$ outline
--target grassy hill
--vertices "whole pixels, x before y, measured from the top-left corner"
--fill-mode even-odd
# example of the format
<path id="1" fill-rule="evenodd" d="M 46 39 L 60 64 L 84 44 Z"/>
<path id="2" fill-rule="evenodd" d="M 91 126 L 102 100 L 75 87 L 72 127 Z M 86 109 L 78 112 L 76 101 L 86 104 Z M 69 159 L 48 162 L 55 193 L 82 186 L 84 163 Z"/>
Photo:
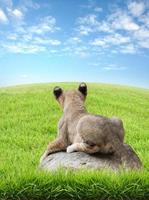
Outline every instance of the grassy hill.
<path id="1" fill-rule="evenodd" d="M 74 88 L 78 87 L 77 83 L 54 83 L 50 84 L 40 84 L 20 86 L 4 88 L 0 88 L 0 199 L 55 199 L 113 199 L 136 199 L 145 200 L 149 199 L 149 90 L 114 85 L 96 84 L 88 84 L 89 89 L 86 106 L 90 113 L 104 115 L 109 117 L 114 116 L 118 116 L 123 120 L 126 134 L 125 137 L 125 142 L 131 145 L 138 154 L 142 161 L 144 166 L 144 170 L 137 172 L 127 172 L 115 173 L 103 171 L 99 172 L 88 171 L 72 172 L 65 172 L 62 170 L 54 174 L 38 171 L 38 165 L 39 159 L 46 147 L 48 142 L 55 138 L 57 130 L 57 124 L 62 112 L 54 98 L 52 92 L 54 86 L 59 85 L 65 89 Z"/>

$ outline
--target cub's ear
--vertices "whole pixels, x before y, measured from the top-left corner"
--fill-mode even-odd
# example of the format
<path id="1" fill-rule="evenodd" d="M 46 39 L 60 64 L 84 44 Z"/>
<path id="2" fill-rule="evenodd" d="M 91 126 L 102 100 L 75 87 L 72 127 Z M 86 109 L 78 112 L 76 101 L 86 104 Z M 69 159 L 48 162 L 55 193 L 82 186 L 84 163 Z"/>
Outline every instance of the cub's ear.
<path id="1" fill-rule="evenodd" d="M 86 83 L 82 83 L 84 82 L 80 83 L 78 90 L 85 96 L 87 95 L 87 87 Z"/>
<path id="2" fill-rule="evenodd" d="M 53 92 L 56 99 L 58 99 L 61 95 L 63 91 L 59 86 L 55 86 L 57 87 L 54 87 Z"/>

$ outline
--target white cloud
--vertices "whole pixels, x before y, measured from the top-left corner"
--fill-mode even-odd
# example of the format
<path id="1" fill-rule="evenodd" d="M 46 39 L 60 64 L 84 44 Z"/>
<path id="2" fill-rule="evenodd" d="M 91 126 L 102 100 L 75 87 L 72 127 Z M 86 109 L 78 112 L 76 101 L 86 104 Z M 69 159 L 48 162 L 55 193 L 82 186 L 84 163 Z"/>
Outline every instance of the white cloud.
<path id="1" fill-rule="evenodd" d="M 128 14 L 121 11 L 122 10 L 117 10 L 117 12 L 116 12 L 109 17 L 109 22 L 111 23 L 111 27 L 114 29 L 119 29 L 129 31 L 134 31 L 139 29 L 139 25 L 133 21 L 133 18 L 128 15 Z"/>
<path id="2" fill-rule="evenodd" d="M 74 55 L 77 55 L 82 58 L 84 58 L 89 57 L 89 53 L 84 51 L 77 51 L 77 49 L 74 53 L 76 54 Z"/>
<path id="3" fill-rule="evenodd" d="M 15 17 L 19 19 L 22 19 L 23 18 L 23 14 L 19 9 L 15 9 L 13 10 L 12 10 L 11 14 Z"/>
<path id="4" fill-rule="evenodd" d="M 0 23 L 5 23 L 3 24 L 8 23 L 8 19 L 6 15 L 2 9 L 0 9 Z"/>
<path id="5" fill-rule="evenodd" d="M 129 2 L 128 5 L 129 12 L 135 17 L 140 17 L 138 16 L 142 15 L 145 10 L 145 5 L 143 1 L 141 2 L 142 1 L 137 2 L 135 1 L 131 1 L 133 2 Z"/>
<path id="6" fill-rule="evenodd" d="M 103 40 L 99 38 L 94 39 L 92 42 L 90 42 L 91 45 L 96 46 L 105 46 L 106 44 L 107 43 Z"/>
<path id="7" fill-rule="evenodd" d="M 8 40 L 17 40 L 17 34 L 8 34 L 7 37 Z"/>
<path id="8" fill-rule="evenodd" d="M 83 5 L 80 6 L 83 8 L 85 8 L 91 10 L 95 12 L 102 12 L 103 9 L 98 5 L 97 6 L 97 2 L 93 0 L 89 0 L 85 2 L 87 2 L 87 3 Z"/>
<path id="9" fill-rule="evenodd" d="M 82 25 L 80 26 L 78 32 L 79 30 L 80 35 L 87 35 L 92 32 L 93 32 L 93 29 L 89 28 L 91 27 L 87 27 Z"/>
<path id="10" fill-rule="evenodd" d="M 149 49 L 149 39 L 141 41 L 138 42 L 139 47 L 145 48 Z"/>
<path id="11" fill-rule="evenodd" d="M 24 34 L 22 34 L 20 39 L 25 42 L 33 43 L 31 42 L 34 41 L 35 40 L 35 36 L 34 39 L 33 41 L 33 36 L 31 33 L 26 34 L 28 33 L 24 32 Z"/>
<path id="12" fill-rule="evenodd" d="M 107 21 L 102 21 L 98 27 L 97 30 L 98 31 L 109 33 L 115 32 L 114 31 L 114 29 L 113 31 L 110 25 Z"/>
<path id="13" fill-rule="evenodd" d="M 110 35 L 105 37 L 104 40 L 105 42 L 110 43 L 114 45 L 116 45 L 128 43 L 130 42 L 130 38 L 127 36 L 128 37 L 124 36 L 123 36 L 117 33 L 116 33 L 112 35 Z"/>
<path id="14" fill-rule="evenodd" d="M 117 33 L 116 33 L 112 35 L 105 36 L 102 38 L 97 38 L 93 40 L 90 44 L 94 46 L 100 46 L 104 47 L 113 44 L 111 45 L 116 45 L 125 44 L 130 42 L 130 38 L 129 37 L 125 37 Z"/>
<path id="15" fill-rule="evenodd" d="M 57 46 L 61 45 L 61 41 L 55 38 L 53 39 L 51 34 L 61 29 L 56 25 L 56 21 L 55 17 L 42 15 L 42 17 L 38 16 L 40 18 L 34 18 L 29 21 L 26 17 L 27 12 L 30 12 L 29 8 L 30 9 L 39 9 L 42 5 L 43 4 L 39 4 L 32 0 L 23 0 L 19 1 L 14 4 L 12 0 L 0 0 L 0 5 L 1 3 L 2 8 L 0 8 L 0 23 L 4 23 L 5 24 L 9 22 L 9 28 L 7 25 L 7 27 L 4 31 L 0 31 L 0 35 L 1 39 L 0 44 L 0 50 L 4 51 L 5 52 L 17 53 L 21 53 L 25 54 L 30 53 L 30 54 L 35 53 L 46 51 L 50 51 L 53 45 L 56 49 Z"/>
<path id="16" fill-rule="evenodd" d="M 137 49 L 136 48 L 133 44 L 129 44 L 129 45 L 121 47 L 120 52 L 126 54 L 133 54 L 137 53 Z"/>
<path id="17" fill-rule="evenodd" d="M 90 66 L 96 67 L 101 65 L 101 63 L 88 63 L 89 67 Z"/>
<path id="18" fill-rule="evenodd" d="M 40 22 L 36 25 L 28 27 L 27 28 L 27 33 L 37 34 L 41 35 L 39 34 L 44 34 L 50 32 L 54 32 L 60 29 L 60 28 L 56 26 L 56 19 L 54 17 L 50 16 L 46 16 L 46 17 L 40 19 Z"/>
<path id="19" fill-rule="evenodd" d="M 55 18 L 51 16 L 47 16 L 40 18 L 39 22 L 37 24 L 28 26 L 28 24 L 23 20 L 25 19 L 23 14 L 21 10 L 17 9 L 13 9 L 13 10 L 9 8 L 7 11 L 8 11 L 10 20 L 10 27 L 12 27 L 12 31 L 10 30 L 4 34 L 2 35 L 3 39 L 0 44 L 1 48 L 2 48 L 6 51 L 13 53 L 21 53 L 25 54 L 29 53 L 31 54 L 50 50 L 50 46 L 57 46 L 61 45 L 61 41 L 57 39 L 52 39 L 52 38 L 51 34 L 59 30 L 60 28 L 56 26 L 56 20 Z"/>
<path id="20" fill-rule="evenodd" d="M 112 14 L 107 17 L 107 20 L 100 20 L 97 15 L 93 14 L 90 14 L 83 17 L 78 18 L 77 22 L 77 26 L 78 25 L 76 29 L 79 34 L 82 35 L 88 35 L 96 32 L 100 32 L 111 33 L 116 31 L 117 30 L 135 31 L 140 29 L 139 25 L 135 22 L 134 22 L 133 18 L 126 13 L 119 9 L 115 10 L 117 11 L 112 12 Z"/>
<path id="21" fill-rule="evenodd" d="M 52 50 L 51 48 L 50 53 L 54 54 L 58 52 L 57 50 L 53 49 Z"/>
<path id="22" fill-rule="evenodd" d="M 40 5 L 36 2 L 32 0 L 24 0 L 24 5 L 27 7 L 35 9 L 39 9 L 40 7 Z"/>
<path id="23" fill-rule="evenodd" d="M 85 58 L 90 56 L 91 54 L 91 53 L 88 48 L 88 47 L 84 45 L 80 45 L 74 46 L 76 45 L 70 45 L 66 43 L 64 47 L 63 49 L 62 47 L 62 53 L 67 56 L 79 56 L 81 58 Z"/>
<path id="24" fill-rule="evenodd" d="M 95 14 L 91 14 L 84 17 L 85 18 L 80 18 L 80 23 L 83 24 L 81 23 L 85 24 L 94 25 L 98 25 L 97 18 L 96 20 L 97 16 Z"/>
<path id="25" fill-rule="evenodd" d="M 137 40 L 144 40 L 148 38 L 149 38 L 149 29 L 143 28 L 144 27 L 141 28 L 137 31 L 134 32 L 134 35 Z"/>
<path id="26" fill-rule="evenodd" d="M 84 16 L 86 17 L 80 17 L 77 21 L 77 23 L 79 26 L 77 29 L 81 35 L 88 35 L 90 33 L 97 31 L 97 27 L 99 26 L 99 22 L 97 20 L 97 16 L 94 14 L 90 14 L 88 15 Z"/>
<path id="27" fill-rule="evenodd" d="M 61 43 L 61 41 L 57 40 L 51 40 L 53 39 L 49 40 L 49 44 L 56 46 L 60 45 Z"/>
<path id="28" fill-rule="evenodd" d="M 105 70 L 108 71 L 118 71 L 125 70 L 128 68 L 120 66 L 115 64 L 111 64 L 109 65 L 108 65 L 102 68 Z"/>
<path id="29" fill-rule="evenodd" d="M 90 33 L 99 32 L 112 32 L 111 27 L 110 29 L 110 24 L 104 21 L 100 21 L 97 19 L 97 15 L 93 14 L 88 14 L 90 15 L 87 15 L 83 17 L 78 18 L 77 22 L 78 26 L 76 30 L 81 34 L 79 35 L 89 35 Z"/>
<path id="30" fill-rule="evenodd" d="M 136 41 L 136 46 L 137 44 L 138 48 L 148 48 L 149 50 L 149 29 L 142 27 L 137 31 L 135 31 L 133 36 Z"/>
<path id="31" fill-rule="evenodd" d="M 94 10 L 96 12 L 102 12 L 104 10 L 100 7 L 95 7 Z"/>
<path id="32" fill-rule="evenodd" d="M 30 54 L 30 53 L 32 54 L 45 51 L 47 49 L 43 46 L 34 45 L 30 44 L 31 45 L 20 43 L 16 43 L 18 44 L 3 44 L 3 48 L 9 52 L 13 53 L 17 53 Z"/>
<path id="33" fill-rule="evenodd" d="M 71 44 L 77 44 L 81 43 L 82 40 L 78 37 L 70 37 L 67 42 Z"/>
<path id="34" fill-rule="evenodd" d="M 29 8 L 38 9 L 42 6 L 37 4 L 32 0 L 21 0 L 21 2 L 14 6 L 10 0 L 0 0 L 3 4 L 8 5 L 4 8 L 0 9 L 0 23 L 9 23 L 10 28 L 8 32 L 0 32 L 1 36 L 7 41 L 1 41 L 1 45 L 7 51 L 15 53 L 35 53 L 45 51 L 49 51 L 49 53 L 61 54 L 70 56 L 76 55 L 84 58 L 93 55 L 105 54 L 106 52 L 115 53 L 133 54 L 140 52 L 139 50 L 143 48 L 149 48 L 149 13 L 143 5 L 145 5 L 144 1 L 132 1 L 126 2 L 127 7 L 122 10 L 121 8 L 111 8 L 106 16 L 106 11 L 104 16 L 99 14 L 103 9 L 94 1 L 90 0 L 86 5 L 89 12 L 84 16 L 80 16 L 76 21 L 74 28 L 75 32 L 71 32 L 67 37 L 63 35 L 64 39 L 55 38 L 57 34 L 51 35 L 61 29 L 57 26 L 56 19 L 52 16 L 43 16 L 40 18 L 35 18 L 29 22 L 26 18 L 26 12 L 29 12 Z"/>
<path id="35" fill-rule="evenodd" d="M 20 6 L 23 11 L 26 12 L 29 10 L 27 9 L 35 9 L 36 10 L 40 8 L 40 5 L 36 2 L 32 0 L 22 0 L 22 2 Z"/>
<path id="36" fill-rule="evenodd" d="M 147 12 L 147 13 L 139 17 L 139 21 L 143 23 L 145 27 L 149 28 L 149 12 Z"/>
<path id="37" fill-rule="evenodd" d="M 33 38 L 32 42 L 37 44 L 50 45 L 57 46 L 61 44 L 61 41 L 53 39 L 45 39 L 38 37 L 34 37 L 36 38 Z"/>
<path id="38" fill-rule="evenodd" d="M 142 48 L 149 48 L 149 13 L 147 10 L 148 7 L 145 7 L 145 1 L 130 1 L 127 3 L 128 9 L 123 9 L 123 10 L 119 7 L 111 9 L 109 14 L 102 19 L 100 15 L 93 12 L 83 17 L 79 17 L 77 20 L 76 25 L 77 36 L 78 34 L 81 39 L 81 45 L 85 44 L 89 48 L 91 48 L 87 45 L 92 45 L 92 49 L 91 53 L 95 53 L 97 56 L 101 51 L 105 53 L 110 50 L 111 53 L 115 53 L 132 54 L 140 53 Z"/>

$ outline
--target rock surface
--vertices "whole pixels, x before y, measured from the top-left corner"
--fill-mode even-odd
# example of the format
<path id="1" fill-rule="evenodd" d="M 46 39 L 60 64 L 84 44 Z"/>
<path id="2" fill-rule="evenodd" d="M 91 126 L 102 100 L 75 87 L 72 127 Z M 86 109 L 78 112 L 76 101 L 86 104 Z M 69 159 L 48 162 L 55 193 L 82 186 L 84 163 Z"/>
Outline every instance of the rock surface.
<path id="1" fill-rule="evenodd" d="M 50 155 L 40 163 L 40 169 L 44 169 L 50 171 L 59 169 L 61 167 L 67 169 L 75 169 L 73 170 L 85 168 L 92 169 L 96 169 L 96 170 L 108 168 L 114 170 L 118 170 L 122 164 L 121 158 L 113 154 L 109 155 L 97 154 L 91 155 L 81 152 L 65 153 L 67 152 L 58 152 Z M 141 168 L 141 163 L 138 157 L 129 145 L 125 145 L 126 149 L 127 147 L 128 152 L 130 151 L 132 152 L 135 159 L 136 164 Z"/>

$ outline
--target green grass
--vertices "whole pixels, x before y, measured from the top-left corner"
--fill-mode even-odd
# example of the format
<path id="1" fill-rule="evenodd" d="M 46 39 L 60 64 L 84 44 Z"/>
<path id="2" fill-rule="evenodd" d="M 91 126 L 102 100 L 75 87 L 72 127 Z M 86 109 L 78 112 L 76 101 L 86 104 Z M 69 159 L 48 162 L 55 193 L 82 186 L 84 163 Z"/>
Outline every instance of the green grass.
<path id="1" fill-rule="evenodd" d="M 40 199 L 44 200 L 49 199 L 97 199 L 101 200 L 105 199 L 114 200 L 131 199 L 149 200 L 149 90 L 141 89 L 130 87 L 113 85 L 99 84 L 88 84 L 89 92 L 86 103 L 88 111 L 94 114 L 101 114 L 109 117 L 116 116 L 122 118 L 126 130 L 125 141 L 135 149 L 142 161 L 144 166 L 144 170 L 137 172 L 124 172 L 116 173 L 108 171 L 84 171 L 74 172 L 61 170 L 55 173 L 51 173 L 41 172 L 38 168 L 39 159 L 46 147 L 48 142 L 56 137 L 57 124 L 62 112 L 58 104 L 55 100 L 52 93 L 53 87 L 58 84 L 40 84 L 20 86 L 4 88 L 0 88 L 0 199 L 25 199 Z M 78 83 L 58 83 L 65 89 L 74 88 L 78 87 Z"/>

